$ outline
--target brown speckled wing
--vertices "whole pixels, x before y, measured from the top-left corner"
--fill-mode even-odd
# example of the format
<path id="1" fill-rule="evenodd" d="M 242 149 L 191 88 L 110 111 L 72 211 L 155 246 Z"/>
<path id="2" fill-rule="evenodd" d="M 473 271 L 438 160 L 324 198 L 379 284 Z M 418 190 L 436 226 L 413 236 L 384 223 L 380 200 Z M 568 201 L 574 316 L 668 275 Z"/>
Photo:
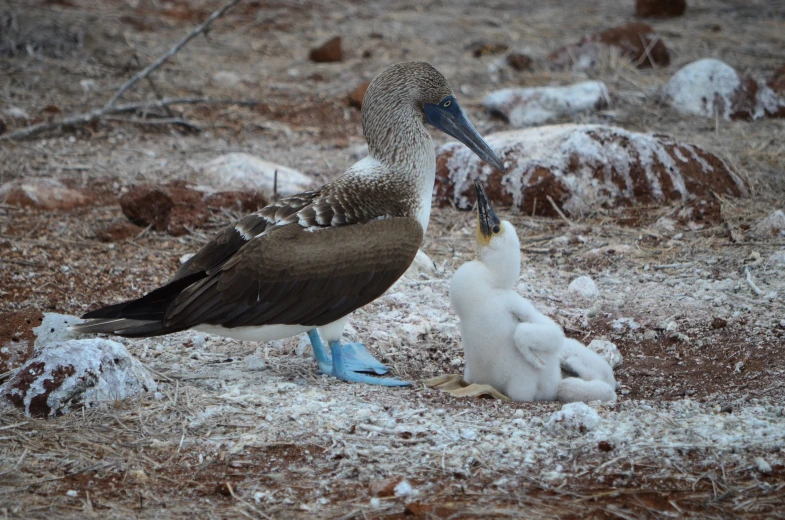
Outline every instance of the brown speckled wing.
<path id="1" fill-rule="evenodd" d="M 233 224 L 223 229 L 210 241 L 206 244 L 192 257 L 179 268 L 170 283 L 198 273 L 209 273 L 219 267 L 251 240 L 263 232 L 269 227 L 292 216 L 314 202 L 320 195 L 320 191 L 310 191 L 280 200 L 256 212 L 243 217 Z"/>
<path id="2" fill-rule="evenodd" d="M 207 277 L 184 290 L 168 308 L 164 322 L 165 329 L 180 330 L 204 323 L 229 327 L 292 324 L 319 326 L 330 323 L 379 297 L 404 273 L 414 259 L 423 237 L 422 227 L 414 218 L 397 217 L 369 221 L 360 225 L 333 227 L 310 231 L 301 226 L 289 225 L 270 230 L 246 245 L 220 268 Z"/>

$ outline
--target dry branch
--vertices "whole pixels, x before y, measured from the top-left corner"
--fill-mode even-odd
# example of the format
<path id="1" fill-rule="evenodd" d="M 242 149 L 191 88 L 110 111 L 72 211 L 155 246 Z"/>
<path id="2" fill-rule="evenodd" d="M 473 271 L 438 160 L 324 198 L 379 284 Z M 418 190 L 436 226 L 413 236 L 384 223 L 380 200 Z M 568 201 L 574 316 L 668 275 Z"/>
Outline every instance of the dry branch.
<path id="1" fill-rule="evenodd" d="M 213 22 L 224 14 L 241 0 L 232 0 L 219 9 L 213 12 L 207 20 L 195 28 L 184 38 L 177 43 L 166 53 L 157 59 L 122 85 L 104 107 L 105 110 L 111 109 L 121 96 L 137 82 L 146 77 L 153 71 L 158 68 L 170 58 L 182 49 L 189 41 L 209 28 Z"/>
<path id="2" fill-rule="evenodd" d="M 195 28 L 168 51 L 144 69 L 125 82 L 102 108 L 92 110 L 88 112 L 68 116 L 62 119 L 34 124 L 0 137 L 0 141 L 4 140 L 11 141 L 25 139 L 49 130 L 60 129 L 64 127 L 88 124 L 98 120 L 104 116 L 142 109 L 166 107 L 177 104 L 194 104 L 198 103 L 221 104 L 256 104 L 250 101 L 242 101 L 238 102 L 219 100 L 213 101 L 206 98 L 196 98 L 164 99 L 152 102 L 115 105 L 119 98 L 133 86 L 138 81 L 145 78 L 183 48 L 193 38 L 207 30 L 212 23 L 242 0 L 232 0 L 212 13 L 207 20 Z"/>
<path id="3" fill-rule="evenodd" d="M 45 131 L 86 124 L 99 120 L 104 116 L 149 109 L 159 108 L 176 105 L 193 104 L 207 104 L 211 105 L 222 104 L 233 104 L 251 106 L 259 103 L 253 100 L 230 100 L 212 99 L 205 97 L 196 97 L 194 98 L 168 98 L 146 102 L 139 102 L 116 105 L 108 109 L 103 108 L 80 114 L 72 115 L 61 119 L 35 124 L 18 130 L 6 135 L 0 136 L 0 141 L 5 140 L 11 141 L 25 139 Z"/>

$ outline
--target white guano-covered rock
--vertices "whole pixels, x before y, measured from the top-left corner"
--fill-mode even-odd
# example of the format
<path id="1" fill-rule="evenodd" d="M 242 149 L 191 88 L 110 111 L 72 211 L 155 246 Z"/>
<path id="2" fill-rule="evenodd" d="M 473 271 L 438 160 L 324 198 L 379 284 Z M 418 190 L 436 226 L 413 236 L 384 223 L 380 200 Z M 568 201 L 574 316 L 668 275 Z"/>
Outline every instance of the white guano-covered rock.
<path id="1" fill-rule="evenodd" d="M 775 211 L 767 217 L 763 219 L 756 225 L 755 230 L 759 236 L 768 237 L 780 237 L 785 236 L 785 213 L 781 210 Z"/>
<path id="2" fill-rule="evenodd" d="M 597 427 L 600 422 L 600 417 L 596 410 L 582 402 L 564 404 L 560 410 L 552 414 L 544 425 L 546 431 L 554 435 L 567 435 L 587 432 Z"/>
<path id="3" fill-rule="evenodd" d="M 589 344 L 587 348 L 601 356 L 611 367 L 613 369 L 621 365 L 623 358 L 617 346 L 613 343 L 609 341 L 600 339 L 594 339 Z"/>
<path id="4" fill-rule="evenodd" d="M 598 110 L 607 107 L 610 101 L 610 97 L 607 87 L 603 82 L 595 81 L 588 81 L 566 86 L 519 88 L 509 88 L 493 92 L 487 95 L 484 101 L 484 105 L 489 111 L 500 114 L 506 118 L 514 128 L 541 124 L 552 121 L 561 117 L 581 112 Z"/>
<path id="5" fill-rule="evenodd" d="M 110 340 L 94 338 L 90 339 L 50 343 L 36 349 L 35 353 L 16 373 L 0 387 L 0 400 L 4 406 L 14 406 L 23 410 L 26 415 L 43 417 L 62 415 L 81 408 L 118 401 L 143 392 L 154 392 L 157 388 L 156 382 L 146 368 L 128 352 L 122 344 Z"/>
<path id="6" fill-rule="evenodd" d="M 55 313 L 44 313 L 42 321 L 40 325 L 32 329 L 36 337 L 34 344 L 36 349 L 40 349 L 49 344 L 58 342 L 62 342 L 74 339 L 79 339 L 81 336 L 71 331 L 69 327 L 82 323 L 83 320 L 74 316 Z"/>
<path id="7" fill-rule="evenodd" d="M 662 89 L 663 96 L 674 108 L 683 113 L 699 115 L 712 118 L 718 116 L 726 120 L 735 119 L 759 119 L 765 117 L 785 117 L 785 101 L 763 82 L 741 75 L 732 67 L 720 60 L 706 57 L 686 65 L 677 71 Z"/>
<path id="8" fill-rule="evenodd" d="M 767 264 L 773 266 L 785 266 L 785 249 L 777 251 L 768 257 Z"/>
<path id="9" fill-rule="evenodd" d="M 594 281 L 588 276 L 580 276 L 571 282 L 568 287 L 568 291 L 584 299 L 596 299 L 599 295 L 599 291 Z"/>
<path id="10" fill-rule="evenodd" d="M 604 125 L 565 124 L 545 126 L 490 134 L 485 138 L 489 145 L 505 162 L 506 172 L 502 174 L 480 159 L 462 144 L 454 142 L 447 143 L 438 148 L 435 197 L 436 202 L 445 205 L 452 203 L 461 208 L 471 209 L 474 199 L 473 180 L 482 181 L 491 200 L 501 205 L 512 205 L 526 215 L 557 216 L 548 197 L 565 212 L 575 214 L 590 212 L 601 206 L 678 201 L 694 198 L 712 198 L 712 192 L 729 196 L 739 196 L 745 192 L 745 187 L 739 176 L 719 157 L 697 146 L 677 141 L 667 136 L 631 132 L 621 128 Z"/>
<path id="11" fill-rule="evenodd" d="M 298 193 L 309 188 L 313 180 L 308 176 L 294 169 L 245 153 L 230 153 L 218 157 L 203 165 L 192 164 L 196 172 L 192 181 L 199 185 L 204 185 L 217 190 L 237 190 L 252 189 L 261 190 L 270 195 L 274 194 L 275 174 L 277 170 L 277 192 L 279 196 L 286 196 Z"/>

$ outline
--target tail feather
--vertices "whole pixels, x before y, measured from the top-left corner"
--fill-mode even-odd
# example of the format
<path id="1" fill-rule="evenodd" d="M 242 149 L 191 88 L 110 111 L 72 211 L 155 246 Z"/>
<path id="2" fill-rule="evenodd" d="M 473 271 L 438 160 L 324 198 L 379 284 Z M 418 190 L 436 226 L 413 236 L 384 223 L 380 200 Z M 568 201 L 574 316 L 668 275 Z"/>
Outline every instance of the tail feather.
<path id="1" fill-rule="evenodd" d="M 204 273 L 195 273 L 171 282 L 164 286 L 154 290 L 140 298 L 103 307 L 85 314 L 83 318 L 91 321 L 72 327 L 73 332 L 85 334 L 101 333 L 127 337 L 145 337 L 162 335 L 183 330 L 164 327 L 166 311 L 171 303 L 190 285 L 204 277 Z"/>
<path id="2" fill-rule="evenodd" d="M 83 319 L 114 319 L 119 318 L 123 309 L 132 302 L 127 301 L 111 305 L 94 310 L 87 313 L 82 316 Z"/>
<path id="3" fill-rule="evenodd" d="M 124 319 L 96 319 L 70 327 L 72 331 L 79 334 L 109 334 L 124 337 L 148 337 L 169 334 L 178 330 L 169 329 L 164 326 L 162 321 L 142 320 Z"/>

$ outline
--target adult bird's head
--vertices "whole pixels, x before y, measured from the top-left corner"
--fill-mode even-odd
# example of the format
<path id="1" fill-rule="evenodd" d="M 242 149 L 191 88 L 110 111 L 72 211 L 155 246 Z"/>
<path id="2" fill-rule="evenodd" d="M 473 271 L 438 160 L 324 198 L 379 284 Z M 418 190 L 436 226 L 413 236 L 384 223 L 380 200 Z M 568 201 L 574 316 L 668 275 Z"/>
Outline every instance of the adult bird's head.
<path id="1" fill-rule="evenodd" d="M 475 181 L 474 185 L 477 198 L 477 218 L 476 241 L 479 260 L 487 266 L 494 279 L 496 287 L 506 289 L 514 287 L 520 275 L 521 258 L 520 253 L 520 243 L 515 229 L 510 222 L 499 219 L 483 187 L 479 181 Z"/>
<path id="2" fill-rule="evenodd" d="M 418 134 L 427 135 L 424 131 L 425 124 L 429 124 L 462 142 L 481 158 L 500 171 L 504 171 L 504 164 L 478 133 L 461 108 L 445 77 L 427 62 L 403 62 L 388 67 L 371 82 L 362 102 L 362 116 L 364 132 L 369 145 L 369 152 L 379 158 L 411 144 Z"/>

